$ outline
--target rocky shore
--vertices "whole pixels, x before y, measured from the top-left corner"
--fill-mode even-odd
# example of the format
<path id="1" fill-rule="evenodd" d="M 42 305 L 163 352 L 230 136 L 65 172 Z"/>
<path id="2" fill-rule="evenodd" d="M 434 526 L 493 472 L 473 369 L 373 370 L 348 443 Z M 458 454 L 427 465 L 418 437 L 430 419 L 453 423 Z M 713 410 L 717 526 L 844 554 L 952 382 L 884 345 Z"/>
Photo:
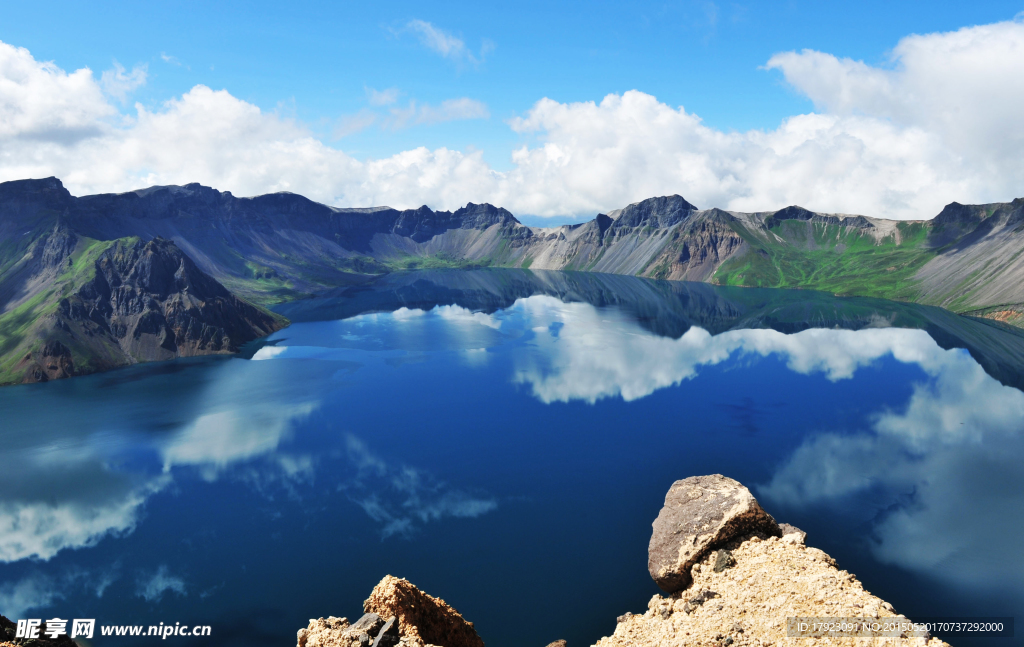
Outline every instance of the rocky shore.
<path id="1" fill-rule="evenodd" d="M 934 637 L 908 634 L 871 637 L 824 635 L 805 637 L 794 636 L 788 618 L 854 618 L 891 621 L 902 618 L 890 604 L 866 591 L 854 575 L 837 567 L 836 561 L 821 550 L 805 545 L 805 533 L 787 524 L 778 524 L 759 504 L 746 487 L 722 475 L 690 477 L 673 483 L 653 528 L 649 549 L 649 572 L 666 595 L 654 595 L 643 612 L 620 615 L 613 633 L 597 641 L 595 647 L 678 646 L 725 647 L 884 645 L 942 647 L 948 644 Z M 421 592 L 408 581 L 389 576 L 380 581 L 364 604 L 364 615 L 351 624 L 346 618 L 316 618 L 298 632 L 297 647 L 484 647 L 473 626 L 445 602 Z M 567 647 L 560 639 L 547 647 Z"/>

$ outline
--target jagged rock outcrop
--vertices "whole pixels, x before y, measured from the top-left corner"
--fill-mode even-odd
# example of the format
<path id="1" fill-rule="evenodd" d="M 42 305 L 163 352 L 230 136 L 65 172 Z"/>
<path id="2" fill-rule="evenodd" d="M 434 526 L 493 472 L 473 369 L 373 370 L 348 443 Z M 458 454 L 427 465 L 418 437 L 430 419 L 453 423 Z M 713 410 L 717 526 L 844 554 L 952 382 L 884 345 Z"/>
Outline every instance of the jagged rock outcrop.
<path id="1" fill-rule="evenodd" d="M 364 610 L 385 617 L 397 617 L 400 635 L 429 644 L 440 645 L 444 647 L 483 647 L 483 642 L 477 634 L 472 623 L 465 620 L 457 611 L 442 600 L 422 592 L 407 580 L 388 575 L 376 586 L 364 604 Z"/>
<path id="2" fill-rule="evenodd" d="M 465 620 L 461 614 L 442 600 L 426 594 L 406 580 L 387 575 L 373 590 L 364 604 L 365 614 L 355 623 L 350 625 L 346 618 L 329 618 L 311 619 L 308 627 L 298 630 L 296 647 L 393 647 L 398 644 L 407 647 L 483 647 L 484 643 L 477 634 L 472 623 Z"/>
<path id="3" fill-rule="evenodd" d="M 347 618 L 328 617 L 328 618 L 311 619 L 308 626 L 299 630 L 297 634 L 297 647 L 394 647 L 399 644 L 401 639 L 396 618 L 392 616 L 385 620 L 375 613 L 366 613 L 354 623 L 349 624 Z"/>
<path id="4" fill-rule="evenodd" d="M 696 476 L 676 481 L 666 494 L 665 503 L 653 525 L 653 531 L 649 546 L 649 572 L 660 588 L 671 593 L 688 587 L 691 582 L 690 569 L 714 549 L 739 536 L 760 533 L 766 536 L 780 536 L 781 532 L 775 520 L 763 510 L 748 489 L 735 480 L 717 474 L 708 476 Z"/>

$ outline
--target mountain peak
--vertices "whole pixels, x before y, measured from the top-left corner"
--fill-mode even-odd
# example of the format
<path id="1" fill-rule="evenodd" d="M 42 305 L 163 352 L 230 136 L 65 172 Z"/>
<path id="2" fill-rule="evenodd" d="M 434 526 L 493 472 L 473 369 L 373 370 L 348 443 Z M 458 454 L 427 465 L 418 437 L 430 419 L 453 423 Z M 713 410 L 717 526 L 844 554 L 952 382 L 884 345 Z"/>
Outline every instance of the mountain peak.
<path id="1" fill-rule="evenodd" d="M 633 227 L 649 225 L 657 227 L 670 227 L 685 219 L 692 213 L 698 211 L 696 207 L 681 196 L 676 194 L 669 196 L 652 197 L 636 203 L 631 204 L 619 211 L 614 218 L 614 227 Z"/>

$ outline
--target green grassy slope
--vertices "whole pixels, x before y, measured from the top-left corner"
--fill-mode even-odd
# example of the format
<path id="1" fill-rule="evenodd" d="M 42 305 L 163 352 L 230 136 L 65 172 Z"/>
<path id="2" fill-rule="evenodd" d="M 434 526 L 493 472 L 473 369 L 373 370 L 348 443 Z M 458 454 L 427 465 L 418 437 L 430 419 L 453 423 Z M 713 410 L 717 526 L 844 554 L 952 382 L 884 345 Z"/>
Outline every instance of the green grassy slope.
<path id="1" fill-rule="evenodd" d="M 100 241 L 80 237 L 68 263 L 54 281 L 43 290 L 11 310 L 0 315 L 0 385 L 20 382 L 24 372 L 18 365 L 27 354 L 37 352 L 42 344 L 50 316 L 56 313 L 61 299 L 68 297 L 85 284 L 95 278 L 95 262 L 105 251 L 118 244 L 133 244 L 139 240 L 134 238 L 111 241 Z M 87 366 L 92 355 L 72 344 L 71 350 L 77 365 Z"/>
<path id="2" fill-rule="evenodd" d="M 899 300 L 915 300 L 918 294 L 914 274 L 937 253 L 926 247 L 927 227 L 920 223 L 899 223 L 900 241 L 892 235 L 879 241 L 863 230 L 834 224 L 813 224 L 800 221 L 783 220 L 766 229 L 770 236 L 757 235 L 738 223 L 734 228 L 749 245 L 748 251 L 723 263 L 713 275 L 713 282 L 723 285 L 815 289 L 842 295 L 857 295 Z"/>

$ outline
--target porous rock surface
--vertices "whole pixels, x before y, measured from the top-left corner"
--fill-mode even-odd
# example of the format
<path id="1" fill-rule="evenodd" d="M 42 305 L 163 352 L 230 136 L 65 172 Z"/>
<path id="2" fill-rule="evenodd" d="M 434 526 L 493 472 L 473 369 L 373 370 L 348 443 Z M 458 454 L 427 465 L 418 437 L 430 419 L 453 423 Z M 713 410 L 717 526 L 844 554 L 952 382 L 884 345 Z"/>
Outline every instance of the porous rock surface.
<path id="1" fill-rule="evenodd" d="M 387 575 L 373 590 L 364 604 L 365 615 L 351 625 L 347 619 L 335 617 L 312 619 L 307 627 L 298 631 L 296 647 L 483 647 L 483 642 L 477 634 L 472 623 L 465 620 L 457 611 L 442 600 L 424 593 L 406 580 Z"/>
<path id="2" fill-rule="evenodd" d="M 461 614 L 442 600 L 422 592 L 407 580 L 387 575 L 374 589 L 364 604 L 364 610 L 369 613 L 376 613 L 382 617 L 397 617 L 400 636 L 443 647 L 483 647 L 483 643 L 471 622 L 466 621 Z"/>
<path id="3" fill-rule="evenodd" d="M 852 574 L 838 569 L 834 560 L 821 550 L 804 546 L 802 531 L 795 530 L 782 537 L 765 537 L 755 534 L 735 539 L 724 546 L 736 563 L 716 572 L 717 552 L 708 552 L 692 569 L 692 583 L 689 588 L 666 596 L 655 595 L 642 615 L 622 615 L 613 634 L 598 641 L 596 647 L 638 647 L 700 646 L 733 647 L 867 645 L 906 645 L 942 647 L 947 644 L 936 638 L 807 638 L 787 637 L 787 617 L 838 617 L 881 618 L 898 616 L 891 605 L 868 592 Z"/>
<path id="4" fill-rule="evenodd" d="M 771 536 L 782 536 L 776 520 L 763 510 L 749 490 L 737 481 L 721 475 L 695 476 L 674 482 L 666 496 L 665 503 L 653 525 L 653 531 L 649 546 L 649 572 L 660 588 L 669 593 L 687 588 L 691 582 L 690 568 L 705 556 L 709 551 L 736 537 L 758 532 Z"/>

